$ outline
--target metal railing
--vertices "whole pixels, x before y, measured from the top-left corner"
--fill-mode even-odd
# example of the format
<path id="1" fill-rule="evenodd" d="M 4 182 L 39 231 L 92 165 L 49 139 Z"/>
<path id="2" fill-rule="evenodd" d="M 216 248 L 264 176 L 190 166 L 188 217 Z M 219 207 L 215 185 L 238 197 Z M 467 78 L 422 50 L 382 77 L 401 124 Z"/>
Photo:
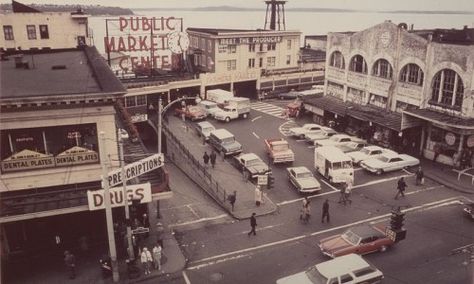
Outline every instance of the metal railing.
<path id="1" fill-rule="evenodd" d="M 169 129 L 165 122 L 163 125 L 163 130 L 170 140 L 172 140 L 176 147 L 183 155 L 186 160 L 190 162 L 188 163 L 194 172 L 202 181 L 194 181 L 197 183 L 213 198 L 221 204 L 222 206 L 226 207 L 230 206 L 226 203 L 227 197 L 227 193 L 226 189 L 221 186 L 217 181 L 213 179 L 211 174 L 208 169 L 197 160 L 190 152 Z"/>

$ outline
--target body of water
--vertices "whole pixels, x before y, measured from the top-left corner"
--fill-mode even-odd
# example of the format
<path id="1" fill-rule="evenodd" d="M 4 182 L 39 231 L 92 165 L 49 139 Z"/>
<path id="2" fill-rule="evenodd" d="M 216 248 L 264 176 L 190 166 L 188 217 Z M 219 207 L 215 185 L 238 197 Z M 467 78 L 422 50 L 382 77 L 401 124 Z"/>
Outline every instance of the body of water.
<path id="1" fill-rule="evenodd" d="M 470 14 L 429 14 L 409 13 L 405 14 L 399 13 L 353 12 L 338 12 L 334 13 L 322 12 L 306 12 L 286 11 L 286 30 L 297 30 L 301 31 L 303 35 L 325 35 L 329 32 L 360 31 L 380 23 L 386 20 L 390 20 L 394 23 L 407 23 L 409 27 L 412 23 L 415 29 L 452 28 L 461 29 L 465 24 L 470 27 L 474 27 L 474 15 Z M 183 24 L 185 29 L 189 27 L 200 28 L 256 29 L 263 28 L 265 19 L 265 11 L 232 11 L 218 12 L 169 10 L 165 11 L 153 10 L 136 12 L 137 16 L 143 15 L 149 17 L 175 17 L 183 19 Z M 100 52 L 104 54 L 104 45 L 103 40 L 106 34 L 105 21 L 106 17 L 90 17 L 89 21 L 89 25 L 93 30 L 94 42 Z M 301 41 L 301 46 L 304 41 L 302 36 Z"/>

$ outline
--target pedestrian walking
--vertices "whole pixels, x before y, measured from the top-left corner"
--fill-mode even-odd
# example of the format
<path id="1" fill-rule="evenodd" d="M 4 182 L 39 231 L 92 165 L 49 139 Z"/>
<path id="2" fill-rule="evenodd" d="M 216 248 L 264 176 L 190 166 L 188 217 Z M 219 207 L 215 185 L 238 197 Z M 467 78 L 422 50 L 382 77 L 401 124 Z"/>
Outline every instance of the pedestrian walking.
<path id="1" fill-rule="evenodd" d="M 159 222 L 156 224 L 157 228 L 156 226 L 157 241 L 161 248 L 164 248 L 163 240 L 164 236 L 164 232 L 165 230 L 163 224 L 160 222 Z"/>
<path id="2" fill-rule="evenodd" d="M 68 271 L 69 277 L 71 279 L 75 279 L 76 276 L 75 267 L 76 266 L 75 257 L 70 251 L 66 250 L 64 253 L 64 260 L 66 267 Z"/>
<path id="3" fill-rule="evenodd" d="M 255 189 L 255 200 L 256 206 L 260 206 L 262 201 L 262 192 L 259 185 L 257 185 Z"/>
<path id="4" fill-rule="evenodd" d="M 210 158 L 211 157 L 207 154 L 206 150 L 203 156 L 203 160 L 205 165 L 206 168 L 209 162 Z"/>
<path id="5" fill-rule="evenodd" d="M 342 188 L 340 190 L 340 197 L 338 203 L 344 203 L 345 206 L 346 204 L 346 196 L 345 192 L 347 184 L 343 184 Z"/>
<path id="6" fill-rule="evenodd" d="M 151 273 L 150 268 L 150 262 L 152 262 L 152 256 L 150 252 L 146 247 L 143 247 L 140 257 L 140 259 L 145 275 L 147 275 Z"/>
<path id="7" fill-rule="evenodd" d="M 256 216 L 256 213 L 252 213 L 250 220 L 251 231 L 248 234 L 249 237 L 252 233 L 255 235 L 256 235 L 256 228 L 257 224 L 255 216 Z"/>
<path id="8" fill-rule="evenodd" d="M 215 167 L 217 155 L 216 154 L 213 150 L 210 156 L 210 161 L 213 169 Z"/>
<path id="9" fill-rule="evenodd" d="M 236 191 L 234 191 L 232 195 L 231 193 L 228 197 L 228 199 L 231 205 L 232 209 L 233 212 L 234 208 L 234 205 L 236 201 Z"/>
<path id="10" fill-rule="evenodd" d="M 404 194 L 404 190 L 405 192 L 407 186 L 403 176 L 398 180 L 397 185 L 397 193 L 394 199 L 398 199 L 398 197 L 400 194 L 403 198 L 405 196 Z"/>
<path id="11" fill-rule="evenodd" d="M 328 223 L 330 222 L 329 207 L 328 199 L 327 198 L 323 204 L 322 209 L 322 217 L 321 222 L 324 223 L 324 219 L 326 218 L 326 220 Z"/>
<path id="12" fill-rule="evenodd" d="M 157 270 L 161 271 L 161 263 L 162 249 L 158 242 L 153 248 L 152 251 L 153 257 L 154 269 L 159 269 Z"/>
<path id="13" fill-rule="evenodd" d="M 415 182 L 417 186 L 419 185 L 423 185 L 424 183 L 424 172 L 422 170 L 421 165 L 417 170 L 415 174 Z"/>
<path id="14" fill-rule="evenodd" d="M 308 223 L 310 218 L 310 212 L 311 208 L 310 205 L 310 201 L 306 196 L 303 200 L 303 205 L 301 210 L 300 219 L 301 220 L 305 223 Z"/>
<path id="15" fill-rule="evenodd" d="M 344 195 L 345 195 L 344 205 L 346 205 L 346 202 L 349 202 L 350 205 L 352 202 L 352 200 L 350 198 L 352 190 L 352 181 L 350 180 L 349 179 L 346 183 Z"/>

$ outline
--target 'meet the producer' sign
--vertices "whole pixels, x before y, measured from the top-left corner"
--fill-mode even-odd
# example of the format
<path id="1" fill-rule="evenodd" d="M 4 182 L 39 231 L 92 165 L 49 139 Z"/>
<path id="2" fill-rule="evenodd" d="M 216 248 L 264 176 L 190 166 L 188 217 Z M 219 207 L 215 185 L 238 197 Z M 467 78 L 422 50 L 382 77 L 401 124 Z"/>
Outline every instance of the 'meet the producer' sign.
<path id="1" fill-rule="evenodd" d="M 109 186 L 110 187 L 123 183 L 124 179 L 126 181 L 134 178 L 151 171 L 161 167 L 164 165 L 164 156 L 161 152 L 160 154 L 155 154 L 151 156 L 133 163 L 129 164 L 125 166 L 125 177 L 122 177 L 122 169 L 120 168 L 112 171 L 108 173 L 108 177 L 107 178 Z"/>
<path id="2" fill-rule="evenodd" d="M 146 184 L 128 185 L 126 187 L 126 195 L 124 198 L 123 189 L 122 187 L 109 188 L 111 208 L 116 207 L 125 206 L 125 199 L 129 205 L 132 204 L 132 200 L 140 200 L 140 203 L 148 203 L 152 201 L 151 191 L 151 187 L 150 183 L 144 183 Z M 91 211 L 105 208 L 105 203 L 104 190 L 96 190 L 92 191 L 88 191 L 87 193 L 89 210 Z"/>

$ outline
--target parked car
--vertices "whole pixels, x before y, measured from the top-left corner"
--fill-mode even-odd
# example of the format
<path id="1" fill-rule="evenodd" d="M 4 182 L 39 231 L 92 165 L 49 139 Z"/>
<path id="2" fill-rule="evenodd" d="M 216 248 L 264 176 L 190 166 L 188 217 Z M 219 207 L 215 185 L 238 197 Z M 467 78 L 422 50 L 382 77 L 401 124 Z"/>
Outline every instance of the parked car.
<path id="1" fill-rule="evenodd" d="M 468 218 L 472 220 L 474 220 L 474 203 L 469 203 L 465 204 L 465 205 L 463 209 L 463 211 Z"/>
<path id="2" fill-rule="evenodd" d="M 324 127 L 321 127 L 321 131 L 314 133 L 310 133 L 305 135 L 306 142 L 313 145 L 319 141 L 319 140 L 328 139 L 334 135 L 338 134 L 336 131 L 331 128 L 322 126 Z"/>
<path id="3" fill-rule="evenodd" d="M 176 108 L 175 110 L 175 114 L 178 116 L 184 114 L 185 118 L 190 120 L 193 121 L 204 119 L 208 116 L 206 114 L 200 107 L 194 106 L 187 106 L 183 108 Z"/>
<path id="4" fill-rule="evenodd" d="M 347 153 L 359 151 L 364 147 L 367 146 L 367 142 L 365 141 L 353 141 L 346 144 L 340 145 L 335 146 L 340 149 L 345 153 Z"/>
<path id="5" fill-rule="evenodd" d="M 225 156 L 234 155 L 242 152 L 242 145 L 236 141 L 234 135 L 225 129 L 218 129 L 211 132 L 209 136 L 209 144 L 214 147 L 217 152 L 221 153 Z"/>
<path id="6" fill-rule="evenodd" d="M 288 99 L 295 99 L 299 97 L 300 93 L 298 91 L 292 90 L 291 91 L 278 94 L 277 97 L 282 100 Z"/>
<path id="7" fill-rule="evenodd" d="M 381 283 L 384 274 L 374 266 L 365 260 L 360 256 L 356 254 L 349 254 L 311 266 L 310 268 L 305 271 L 281 278 L 276 281 L 277 284 L 335 284 L 344 283 L 342 284 L 371 283 L 375 284 Z"/>
<path id="8" fill-rule="evenodd" d="M 215 127 L 210 123 L 206 121 L 201 121 L 203 122 L 196 123 L 196 125 L 195 127 L 197 132 L 200 137 L 204 137 L 206 141 L 209 140 L 210 133 L 215 130 Z"/>
<path id="9" fill-rule="evenodd" d="M 305 135 L 312 133 L 316 133 L 321 131 L 322 126 L 321 126 L 317 124 L 305 124 L 301 127 L 290 128 L 289 131 L 291 136 L 299 138 L 305 138 Z"/>
<path id="10" fill-rule="evenodd" d="M 328 139 L 321 140 L 314 143 L 315 145 L 319 147 L 324 146 L 334 146 L 345 145 L 351 142 L 357 142 L 366 143 L 366 141 L 362 139 L 344 134 L 337 134 L 332 136 Z"/>
<path id="11" fill-rule="evenodd" d="M 419 165 L 420 161 L 416 158 L 405 154 L 399 154 L 395 152 L 385 152 L 378 157 L 365 160 L 359 163 L 365 170 L 374 173 L 379 174 L 379 175 L 385 172 L 393 171 L 415 166 Z"/>
<path id="12" fill-rule="evenodd" d="M 330 236 L 319 241 L 318 245 L 322 253 L 332 258 L 353 253 L 360 255 L 378 251 L 385 251 L 394 244 L 393 240 L 386 236 L 382 229 L 375 226 L 367 225 L 362 225 L 350 228 L 342 234 Z"/>
<path id="13" fill-rule="evenodd" d="M 313 175 L 311 171 L 307 168 L 303 166 L 298 167 L 290 167 L 286 169 L 288 176 L 290 182 L 295 186 L 299 193 L 315 193 L 320 191 L 321 189 L 320 183 L 318 181 Z"/>
<path id="14" fill-rule="evenodd" d="M 247 172 L 249 178 L 255 178 L 259 175 L 271 174 L 271 170 L 268 166 L 260 157 L 253 153 L 246 153 L 234 156 L 231 162 L 239 171 L 243 172 Z"/>
<path id="15" fill-rule="evenodd" d="M 397 154 L 394 151 L 377 146 L 367 146 L 361 149 L 361 150 L 349 153 L 348 154 L 351 158 L 354 164 L 359 164 L 361 161 L 372 158 L 377 158 L 383 154 L 386 153 Z"/>

